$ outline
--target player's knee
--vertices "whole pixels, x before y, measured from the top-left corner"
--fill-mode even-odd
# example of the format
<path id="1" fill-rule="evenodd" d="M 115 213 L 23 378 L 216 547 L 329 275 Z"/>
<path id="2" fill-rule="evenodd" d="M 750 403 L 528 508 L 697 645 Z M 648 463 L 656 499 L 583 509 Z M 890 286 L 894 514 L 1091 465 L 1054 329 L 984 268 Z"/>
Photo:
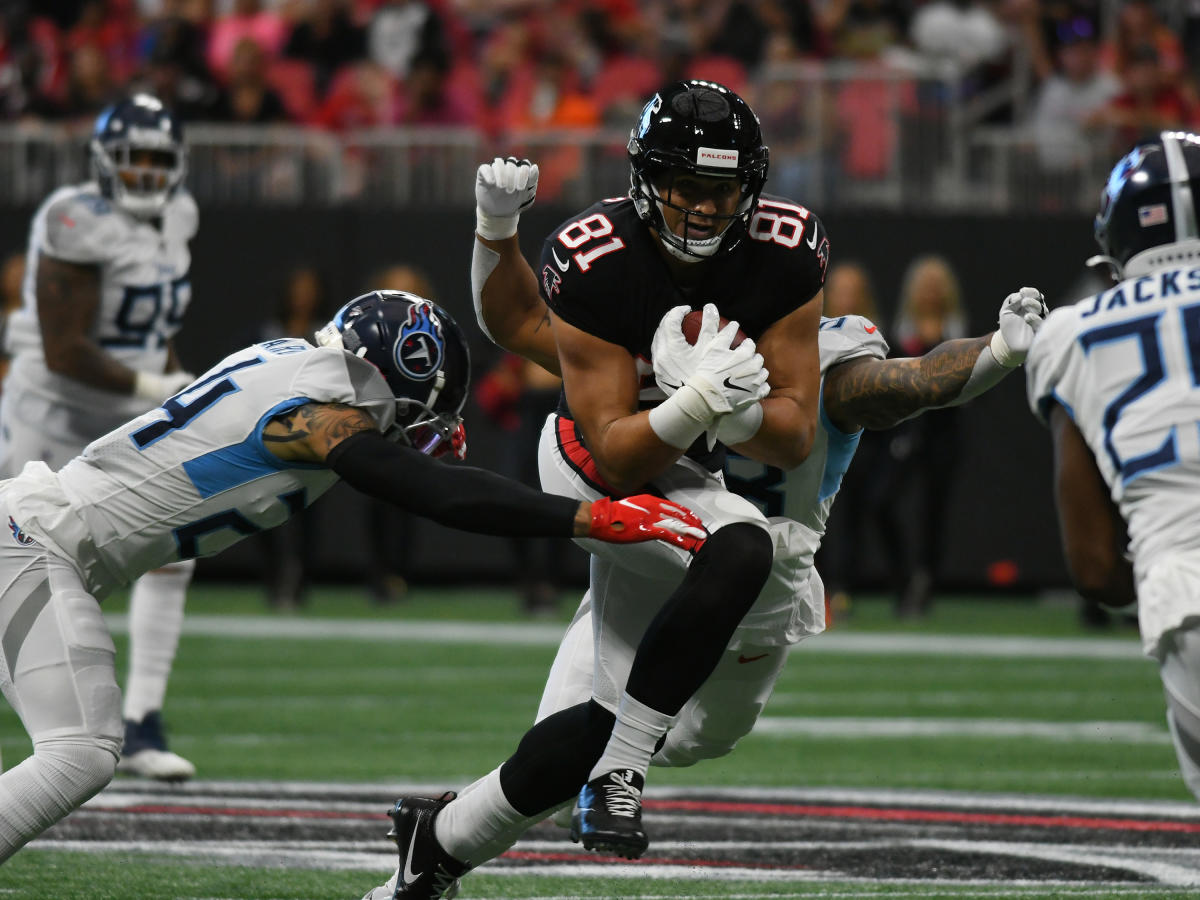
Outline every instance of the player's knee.
<path id="1" fill-rule="evenodd" d="M 711 534 L 700 552 L 707 562 L 718 562 L 720 569 L 727 573 L 729 578 L 740 582 L 754 580 L 765 581 L 773 565 L 773 544 L 769 531 L 763 526 L 747 522 L 737 522 L 720 528 Z"/>
<path id="2" fill-rule="evenodd" d="M 34 744 L 34 755 L 44 775 L 66 799 L 76 806 L 93 796 L 112 781 L 120 753 L 121 739 L 109 736 L 90 735 L 67 739 L 55 739 L 39 741 Z"/>
<path id="3" fill-rule="evenodd" d="M 193 576 L 196 565 L 194 558 L 174 562 L 149 572 L 141 577 L 149 578 L 164 586 L 168 585 L 180 588 L 186 588 Z"/>
<path id="4" fill-rule="evenodd" d="M 716 759 L 729 754 L 735 747 L 739 740 L 751 731 L 758 716 L 754 714 L 735 718 L 726 717 L 719 725 L 709 724 L 697 729 L 677 726 L 667 733 L 665 740 L 655 753 L 651 760 L 652 765 L 667 767 L 685 767 L 693 765 L 702 760 Z"/>

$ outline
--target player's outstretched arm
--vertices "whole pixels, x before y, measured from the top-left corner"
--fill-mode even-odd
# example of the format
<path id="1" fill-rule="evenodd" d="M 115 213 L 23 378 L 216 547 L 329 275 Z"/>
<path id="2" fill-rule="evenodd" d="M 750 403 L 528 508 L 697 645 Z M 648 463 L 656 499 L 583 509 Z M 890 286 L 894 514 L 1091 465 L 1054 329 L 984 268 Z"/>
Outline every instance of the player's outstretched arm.
<path id="1" fill-rule="evenodd" d="M 663 540 L 689 550 L 698 549 L 706 536 L 701 522 L 690 510 L 646 494 L 615 501 L 605 497 L 591 503 L 547 494 L 486 470 L 444 464 L 413 449 L 385 439 L 367 412 L 344 404 L 314 403 L 301 406 L 271 420 L 264 430 L 264 444 L 283 461 L 325 464 L 356 489 L 448 526 L 477 533 L 511 536 L 585 537 L 619 543 Z"/>
<path id="2" fill-rule="evenodd" d="M 554 374 L 561 374 L 547 307 L 539 295 L 536 275 L 522 254 L 516 232 L 519 215 L 534 203 L 539 168 L 528 161 L 509 157 L 480 165 L 476 174 L 477 223 L 471 267 L 472 291 L 478 324 L 487 336 L 501 347 L 536 363 Z"/>
<path id="3" fill-rule="evenodd" d="M 836 365 L 826 373 L 823 396 L 826 411 L 834 425 L 847 433 L 864 428 L 886 429 L 927 409 L 961 404 L 997 385 L 1002 378 L 1022 363 L 1047 312 L 1041 293 L 1030 287 L 1007 296 L 1001 307 L 998 330 L 984 337 L 945 341 L 921 357 L 897 359 L 858 358 Z"/>
<path id="4" fill-rule="evenodd" d="M 1084 597 L 1109 606 L 1125 606 L 1135 601 L 1136 595 L 1132 565 L 1125 555 L 1128 538 L 1125 524 L 1114 503 L 1089 447 L 1068 413 L 1056 403 L 1048 415 L 1053 440 L 1055 495 L 1064 553 L 1072 581 L 1077 589 Z"/>

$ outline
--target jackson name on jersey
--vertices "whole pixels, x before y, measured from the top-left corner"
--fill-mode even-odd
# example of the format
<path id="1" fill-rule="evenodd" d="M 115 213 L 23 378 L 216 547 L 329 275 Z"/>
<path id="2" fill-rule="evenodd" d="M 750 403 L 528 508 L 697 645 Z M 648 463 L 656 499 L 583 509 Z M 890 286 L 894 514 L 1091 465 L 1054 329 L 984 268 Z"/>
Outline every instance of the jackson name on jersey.
<path id="1" fill-rule="evenodd" d="M 100 268 L 100 302 L 92 336 L 104 350 L 132 369 L 163 372 L 167 358 L 167 341 L 177 333 L 191 298 L 189 242 L 196 232 L 199 212 L 191 195 L 181 188 L 168 202 L 159 227 L 129 215 L 102 196 L 95 182 L 60 188 L 47 198 L 34 216 L 30 235 L 22 308 L 12 315 L 7 335 L 8 352 L 14 357 L 9 377 L 22 387 L 60 403 L 81 408 L 112 410 L 114 426 L 149 407 L 144 399 L 102 391 L 49 371 L 45 364 L 35 291 L 39 255 Z"/>
<path id="2" fill-rule="evenodd" d="M 146 571 L 180 559 L 211 555 L 253 533 L 278 525 L 336 483 L 337 475 L 324 466 L 284 462 L 264 446 L 262 433 L 269 419 L 307 402 L 348 404 L 364 409 L 385 432 L 395 420 L 395 398 L 376 367 L 342 349 L 315 347 L 301 339 L 281 339 L 252 346 L 225 358 L 175 397 L 88 445 L 84 452 L 55 474 L 43 462 L 29 462 L 18 477 L 2 484 L 11 508 L 19 513 L 13 528 L 76 562 L 91 593 L 100 598 Z"/>
<path id="3" fill-rule="evenodd" d="M 1143 638 L 1149 651 L 1160 633 L 1175 624 L 1183 608 L 1169 603 L 1174 612 L 1149 610 L 1141 583 L 1157 561 L 1181 554 L 1194 554 L 1200 545 L 1200 520 L 1194 515 L 1200 482 L 1200 266 L 1158 270 L 1052 312 L 1035 339 L 1026 362 L 1028 401 L 1035 414 L 1045 421 L 1054 402 L 1070 415 L 1091 451 L 1113 499 L 1127 524 L 1139 587 Z"/>

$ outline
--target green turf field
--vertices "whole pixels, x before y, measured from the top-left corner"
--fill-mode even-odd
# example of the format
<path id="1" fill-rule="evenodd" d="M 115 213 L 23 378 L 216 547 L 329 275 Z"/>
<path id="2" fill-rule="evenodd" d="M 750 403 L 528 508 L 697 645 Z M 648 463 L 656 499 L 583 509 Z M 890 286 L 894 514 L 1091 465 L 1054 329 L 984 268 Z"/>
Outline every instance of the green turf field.
<path id="1" fill-rule="evenodd" d="M 989 652 L 840 651 L 802 644 L 792 655 L 761 730 L 743 741 L 732 756 L 685 770 L 652 772 L 653 784 L 930 789 L 1187 801 L 1163 718 L 1163 701 L 1155 667 L 1137 655 L 1137 631 L 1123 626 L 1098 634 L 1080 629 L 1071 604 L 1013 600 L 944 598 L 924 622 L 896 624 L 883 600 L 861 600 L 829 636 L 958 635 L 1046 638 L 1079 637 L 1106 641 L 1098 658 Z M 256 638 L 184 634 L 166 707 L 173 748 L 192 760 L 204 779 L 273 779 L 349 782 L 422 781 L 457 786 L 493 767 L 507 755 L 531 720 L 554 646 L 544 643 L 497 645 L 428 639 Z M 378 873 L 219 868 L 115 854 L 79 855 L 28 849 L 0 871 L 0 898 L 268 898 L 359 897 Z M 1048 894 L 1029 887 L 942 888 L 856 885 L 787 886 L 657 882 L 652 885 L 498 878 L 480 872 L 471 882 L 471 897 L 1044 896 L 1082 896 L 1073 889 Z M 276 622 L 377 620 L 391 627 L 430 621 L 518 622 L 516 597 L 508 592 L 416 590 L 405 603 L 382 609 L 370 607 L 363 593 L 317 590 L 310 607 Z M 269 616 L 257 591 L 200 585 L 189 599 L 189 623 L 213 616 Z M 0 747 L 7 768 L 28 754 L 28 743 L 13 713 L 0 709 Z M 1187 896 L 1149 885 L 1086 896 Z M 120 615 L 119 597 L 105 611 Z"/>

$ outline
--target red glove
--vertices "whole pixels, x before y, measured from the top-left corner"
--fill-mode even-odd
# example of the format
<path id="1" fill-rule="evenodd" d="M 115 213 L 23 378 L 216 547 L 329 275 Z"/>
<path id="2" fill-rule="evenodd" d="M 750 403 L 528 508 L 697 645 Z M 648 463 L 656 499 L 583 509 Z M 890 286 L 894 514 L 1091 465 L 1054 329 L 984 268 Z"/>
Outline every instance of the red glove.
<path id="1" fill-rule="evenodd" d="M 708 537 L 702 522 L 696 515 L 686 508 L 650 494 L 640 494 L 617 500 L 605 497 L 592 501 L 589 537 L 612 543 L 634 543 L 659 539 L 695 553 Z"/>
<path id="2" fill-rule="evenodd" d="M 465 459 L 467 450 L 464 424 L 460 422 L 448 440 L 442 440 L 430 455 L 434 458 L 451 457 L 461 460 Z"/>

